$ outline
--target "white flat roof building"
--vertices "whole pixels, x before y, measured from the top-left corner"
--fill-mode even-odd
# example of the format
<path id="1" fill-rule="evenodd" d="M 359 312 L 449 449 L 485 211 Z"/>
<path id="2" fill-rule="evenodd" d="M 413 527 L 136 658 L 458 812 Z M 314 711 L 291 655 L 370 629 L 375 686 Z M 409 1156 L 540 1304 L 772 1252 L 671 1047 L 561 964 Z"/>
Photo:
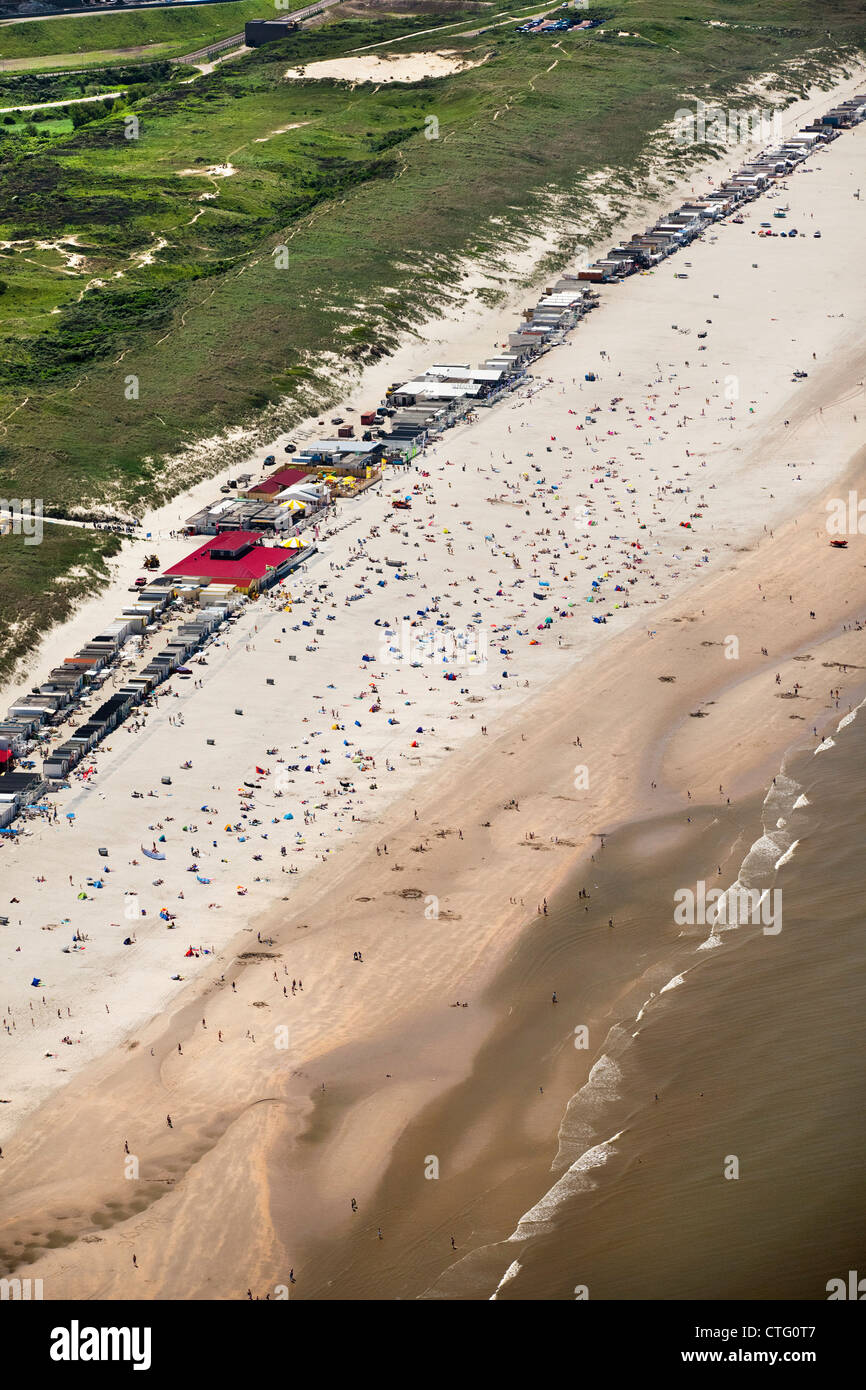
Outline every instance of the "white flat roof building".
<path id="1" fill-rule="evenodd" d="M 406 383 L 393 393 L 394 397 L 411 396 L 432 399 L 452 399 L 467 395 L 476 395 L 481 389 L 481 383 L 472 382 L 471 380 L 458 383 L 442 381 L 427 377 Z M 492 379 L 497 381 L 501 374 L 493 372 Z"/>
<path id="2" fill-rule="evenodd" d="M 576 290 L 574 291 L 558 291 L 544 297 L 539 301 L 539 305 L 550 308 L 568 308 L 580 303 L 582 297 L 582 293 Z"/>
<path id="3" fill-rule="evenodd" d="M 444 378 L 452 381 L 481 382 L 498 380 L 502 373 L 493 369 L 460 367 L 440 366 L 430 367 L 424 374 L 424 378 Z"/>
<path id="4" fill-rule="evenodd" d="M 455 399 L 465 396 L 475 396 L 482 390 L 482 383 L 469 381 L 460 383 L 440 382 L 427 380 L 421 384 L 421 389 L 415 393 L 430 399 Z M 495 374 L 493 380 L 499 380 L 499 374 Z"/>
<path id="5" fill-rule="evenodd" d="M 322 440 L 308 447 L 304 454 L 324 452 L 333 453 L 337 452 L 346 453 L 362 454 L 371 452 L 380 447 L 380 443 L 351 439 Z"/>

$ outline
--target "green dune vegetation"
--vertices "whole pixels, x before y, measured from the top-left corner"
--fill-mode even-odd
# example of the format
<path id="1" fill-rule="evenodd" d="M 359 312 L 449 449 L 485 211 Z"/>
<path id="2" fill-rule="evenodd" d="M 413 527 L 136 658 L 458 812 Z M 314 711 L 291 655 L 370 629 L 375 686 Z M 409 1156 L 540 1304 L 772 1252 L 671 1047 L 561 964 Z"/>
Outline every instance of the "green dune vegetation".
<path id="1" fill-rule="evenodd" d="M 150 57 L 168 57 L 184 54 L 242 31 L 246 21 L 263 17 L 271 7 L 266 0 L 228 0 L 222 4 L 187 5 L 159 10 L 112 11 L 91 15 L 76 15 L 0 25 L 0 62 L 26 60 L 35 67 L 68 66 L 72 59 L 85 59 L 89 62 L 116 61 L 120 55 L 133 56 L 150 47 Z M 290 0 L 285 9 L 299 8 L 303 0 Z"/>
<path id="2" fill-rule="evenodd" d="M 120 550 L 121 542 L 119 536 L 103 531 L 90 531 L 77 527 L 46 523 L 41 545 L 28 544 L 23 535 L 0 534 L 0 679 L 10 677 L 18 660 L 25 658 L 46 626 L 63 621 L 82 598 L 97 591 L 109 576 L 108 560 Z"/>
<path id="3" fill-rule="evenodd" d="M 866 17 L 858 0 L 690 0 L 615 0 L 586 12 L 605 18 L 601 29 L 528 38 L 515 32 L 519 17 L 539 10 L 482 3 L 448 9 L 443 1 L 422 13 L 341 18 L 255 51 L 186 83 L 157 72 L 112 106 L 96 103 L 72 119 L 0 121 L 0 496 L 42 496 L 46 512 L 69 516 L 78 509 L 134 516 L 216 465 L 214 455 L 173 468 L 166 461 L 183 448 L 239 423 L 274 432 L 338 397 L 346 382 L 333 375 L 381 358 L 422 317 L 455 303 L 458 262 L 479 260 L 495 271 L 504 251 L 544 223 L 555 227 L 558 265 L 617 216 L 665 159 L 668 178 L 711 152 L 651 135 L 672 120 L 686 93 L 721 100 L 771 71 L 792 97 L 863 55 Z M 382 85 L 285 79 L 286 68 L 370 47 L 378 54 L 453 51 L 475 66 L 442 78 Z M 604 214 L 592 202 L 599 175 L 608 201 Z"/>

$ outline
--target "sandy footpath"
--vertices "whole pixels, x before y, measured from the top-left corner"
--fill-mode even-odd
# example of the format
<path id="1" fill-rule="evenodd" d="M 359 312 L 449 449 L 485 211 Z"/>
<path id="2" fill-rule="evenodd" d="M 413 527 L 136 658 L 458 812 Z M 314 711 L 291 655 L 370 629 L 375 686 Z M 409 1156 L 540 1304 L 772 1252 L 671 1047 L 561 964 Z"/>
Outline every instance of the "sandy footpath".
<path id="1" fill-rule="evenodd" d="M 121 727 L 58 803 L 58 823 L 39 823 L 2 857 L 3 1081 L 4 1210 L 0 1262 L 46 1279 L 46 1296 L 235 1297 L 285 1280 L 310 1238 L 344 1226 L 349 1198 L 371 1193 L 393 1141 L 425 1101 L 465 1074 L 491 1020 L 472 1005 L 538 907 L 589 850 L 596 834 L 645 810 L 752 790 L 793 737 L 816 738 L 840 688 L 842 710 L 862 679 L 863 633 L 845 628 L 866 611 L 860 536 L 843 553 L 829 549 L 824 504 L 862 476 L 864 298 L 854 191 L 864 180 L 863 127 L 814 156 L 773 199 L 762 199 L 656 270 L 615 288 L 565 345 L 546 356 L 519 397 L 451 433 L 402 478 L 341 508 L 320 554 L 274 598 L 249 606 L 184 685 L 175 676 L 137 731 Z M 760 239 L 752 233 L 780 203 L 801 237 Z M 438 634 L 462 633 L 449 663 L 426 659 Z M 166 861 L 146 862 L 140 846 L 159 842 Z M 413 498 L 409 514 L 391 511 L 395 493 Z"/>

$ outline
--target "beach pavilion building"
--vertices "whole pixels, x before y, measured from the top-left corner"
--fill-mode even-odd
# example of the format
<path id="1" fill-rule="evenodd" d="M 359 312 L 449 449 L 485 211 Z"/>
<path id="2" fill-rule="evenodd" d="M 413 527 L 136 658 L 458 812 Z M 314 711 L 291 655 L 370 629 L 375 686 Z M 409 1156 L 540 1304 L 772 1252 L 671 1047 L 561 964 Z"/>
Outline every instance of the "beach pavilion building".
<path id="1" fill-rule="evenodd" d="M 165 571 L 165 575 L 177 578 L 196 580 L 204 584 L 216 583 L 227 584 L 246 594 L 253 594 L 264 590 L 280 580 L 313 552 L 307 547 L 290 550 L 281 547 L 262 545 L 259 533 L 252 531 L 237 531 L 225 533 L 215 538 L 210 538 L 195 551 Z"/>

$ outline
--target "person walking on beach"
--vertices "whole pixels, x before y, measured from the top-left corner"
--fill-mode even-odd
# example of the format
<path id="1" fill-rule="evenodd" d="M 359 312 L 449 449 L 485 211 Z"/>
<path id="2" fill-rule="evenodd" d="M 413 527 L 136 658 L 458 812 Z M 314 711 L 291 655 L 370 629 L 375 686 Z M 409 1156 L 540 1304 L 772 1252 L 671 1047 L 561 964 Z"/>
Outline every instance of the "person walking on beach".
<path id="1" fill-rule="evenodd" d="M 554 991 L 552 995 L 552 1004 L 556 1005 L 558 1001 L 556 991 Z"/>
<path id="2" fill-rule="evenodd" d="M 173 1126 L 170 1114 L 167 1114 L 166 1119 L 167 1127 L 173 1130 Z"/>

